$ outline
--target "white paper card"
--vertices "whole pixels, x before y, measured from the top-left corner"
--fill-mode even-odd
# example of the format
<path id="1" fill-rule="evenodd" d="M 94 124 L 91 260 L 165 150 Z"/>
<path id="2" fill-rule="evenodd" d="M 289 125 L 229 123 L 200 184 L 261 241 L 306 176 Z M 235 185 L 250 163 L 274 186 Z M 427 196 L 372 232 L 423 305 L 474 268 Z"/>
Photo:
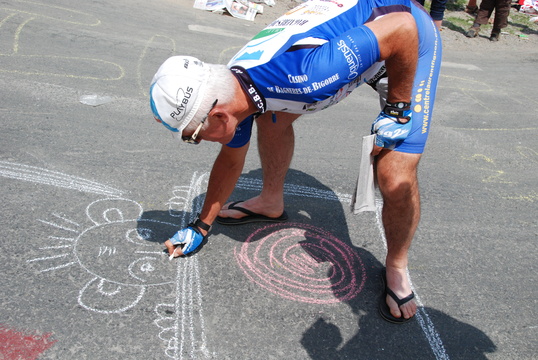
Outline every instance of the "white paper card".
<path id="1" fill-rule="evenodd" d="M 355 214 L 366 211 L 376 211 L 375 198 L 375 189 L 373 165 L 374 165 L 374 158 L 371 154 L 375 140 L 375 134 L 364 136 L 362 143 L 362 152 L 359 170 L 359 175 L 354 195 L 352 198 L 352 210 Z"/>

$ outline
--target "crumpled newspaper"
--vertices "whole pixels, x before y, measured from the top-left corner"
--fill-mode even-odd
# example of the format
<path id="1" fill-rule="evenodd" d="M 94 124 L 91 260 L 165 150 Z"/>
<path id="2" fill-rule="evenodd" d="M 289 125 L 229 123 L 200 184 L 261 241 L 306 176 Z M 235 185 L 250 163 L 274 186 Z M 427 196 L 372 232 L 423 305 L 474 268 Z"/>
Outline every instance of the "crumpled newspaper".
<path id="1" fill-rule="evenodd" d="M 275 2 L 274 0 L 256 0 L 252 1 L 244 0 L 195 0 L 193 8 L 212 11 L 220 11 L 225 10 L 230 13 L 233 17 L 253 21 L 257 13 L 263 14 L 263 6 L 259 3 L 264 3 L 270 6 L 274 6 Z"/>

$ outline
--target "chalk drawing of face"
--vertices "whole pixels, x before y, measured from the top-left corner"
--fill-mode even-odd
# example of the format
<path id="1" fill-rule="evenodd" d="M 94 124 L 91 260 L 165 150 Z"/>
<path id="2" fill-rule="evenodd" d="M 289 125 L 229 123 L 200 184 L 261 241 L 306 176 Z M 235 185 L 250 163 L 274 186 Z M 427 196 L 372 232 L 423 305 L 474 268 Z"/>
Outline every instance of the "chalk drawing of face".
<path id="1" fill-rule="evenodd" d="M 79 232 L 75 228 L 79 225 L 63 217 L 64 222 L 69 221 L 70 227 L 46 222 L 65 231 L 79 233 L 74 237 L 48 237 L 57 242 L 70 242 L 75 261 L 43 270 L 48 271 L 78 263 L 84 269 L 94 277 L 80 290 L 78 301 L 80 305 L 89 310 L 104 313 L 115 313 L 124 311 L 136 305 L 140 300 L 148 287 L 170 283 L 169 275 L 175 271 L 162 250 L 162 242 L 177 231 L 177 225 L 159 221 L 140 218 L 144 209 L 139 204 L 129 199 L 113 198 L 95 201 L 86 208 L 86 214 L 94 225 Z M 48 259 L 58 259 L 58 255 L 28 261 L 44 261 Z M 70 245 L 62 245 L 63 249 Z"/>

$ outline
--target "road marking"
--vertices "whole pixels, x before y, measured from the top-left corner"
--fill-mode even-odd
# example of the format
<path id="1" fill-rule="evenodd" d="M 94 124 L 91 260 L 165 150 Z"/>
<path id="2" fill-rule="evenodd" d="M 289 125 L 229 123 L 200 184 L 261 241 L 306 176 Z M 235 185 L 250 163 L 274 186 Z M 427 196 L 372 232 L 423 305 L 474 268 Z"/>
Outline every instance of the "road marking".
<path id="1" fill-rule="evenodd" d="M 122 191 L 105 185 L 78 177 L 42 168 L 9 162 L 4 161 L 0 161 L 0 176 L 20 180 L 43 184 L 91 193 L 113 196 L 120 196 Z"/>
<path id="2" fill-rule="evenodd" d="M 483 71 L 481 68 L 473 64 L 462 64 L 450 62 L 442 61 L 441 66 L 442 67 L 460 69 L 462 69 L 470 71 Z"/>
<path id="3" fill-rule="evenodd" d="M 207 26 L 200 25 L 196 25 L 190 24 L 192 25 L 188 25 L 189 30 L 194 31 L 192 32 L 197 32 L 209 34 L 229 37 L 242 39 L 251 40 L 252 37 L 250 36 L 241 35 L 224 29 Z"/>

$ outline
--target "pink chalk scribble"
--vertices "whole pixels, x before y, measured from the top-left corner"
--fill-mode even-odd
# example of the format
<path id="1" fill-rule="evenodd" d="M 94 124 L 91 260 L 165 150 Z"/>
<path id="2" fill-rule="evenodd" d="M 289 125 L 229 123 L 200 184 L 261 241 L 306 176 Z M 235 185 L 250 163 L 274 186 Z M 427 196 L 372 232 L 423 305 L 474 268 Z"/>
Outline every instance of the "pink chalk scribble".
<path id="1" fill-rule="evenodd" d="M 320 228 L 305 224 L 293 223 L 270 225 L 259 229 L 250 235 L 242 245 L 237 247 L 234 251 L 238 264 L 248 278 L 260 286 L 271 292 L 287 299 L 309 303 L 326 304 L 348 301 L 352 299 L 362 291 L 366 280 L 366 274 L 363 263 L 357 252 L 330 233 Z"/>
<path id="2" fill-rule="evenodd" d="M 0 359 L 9 360 L 18 360 L 22 359 L 29 360 L 35 360 L 44 352 L 55 344 L 58 341 L 50 339 L 53 333 L 37 334 L 29 333 L 20 331 L 10 328 L 3 324 L 0 324 Z"/>

